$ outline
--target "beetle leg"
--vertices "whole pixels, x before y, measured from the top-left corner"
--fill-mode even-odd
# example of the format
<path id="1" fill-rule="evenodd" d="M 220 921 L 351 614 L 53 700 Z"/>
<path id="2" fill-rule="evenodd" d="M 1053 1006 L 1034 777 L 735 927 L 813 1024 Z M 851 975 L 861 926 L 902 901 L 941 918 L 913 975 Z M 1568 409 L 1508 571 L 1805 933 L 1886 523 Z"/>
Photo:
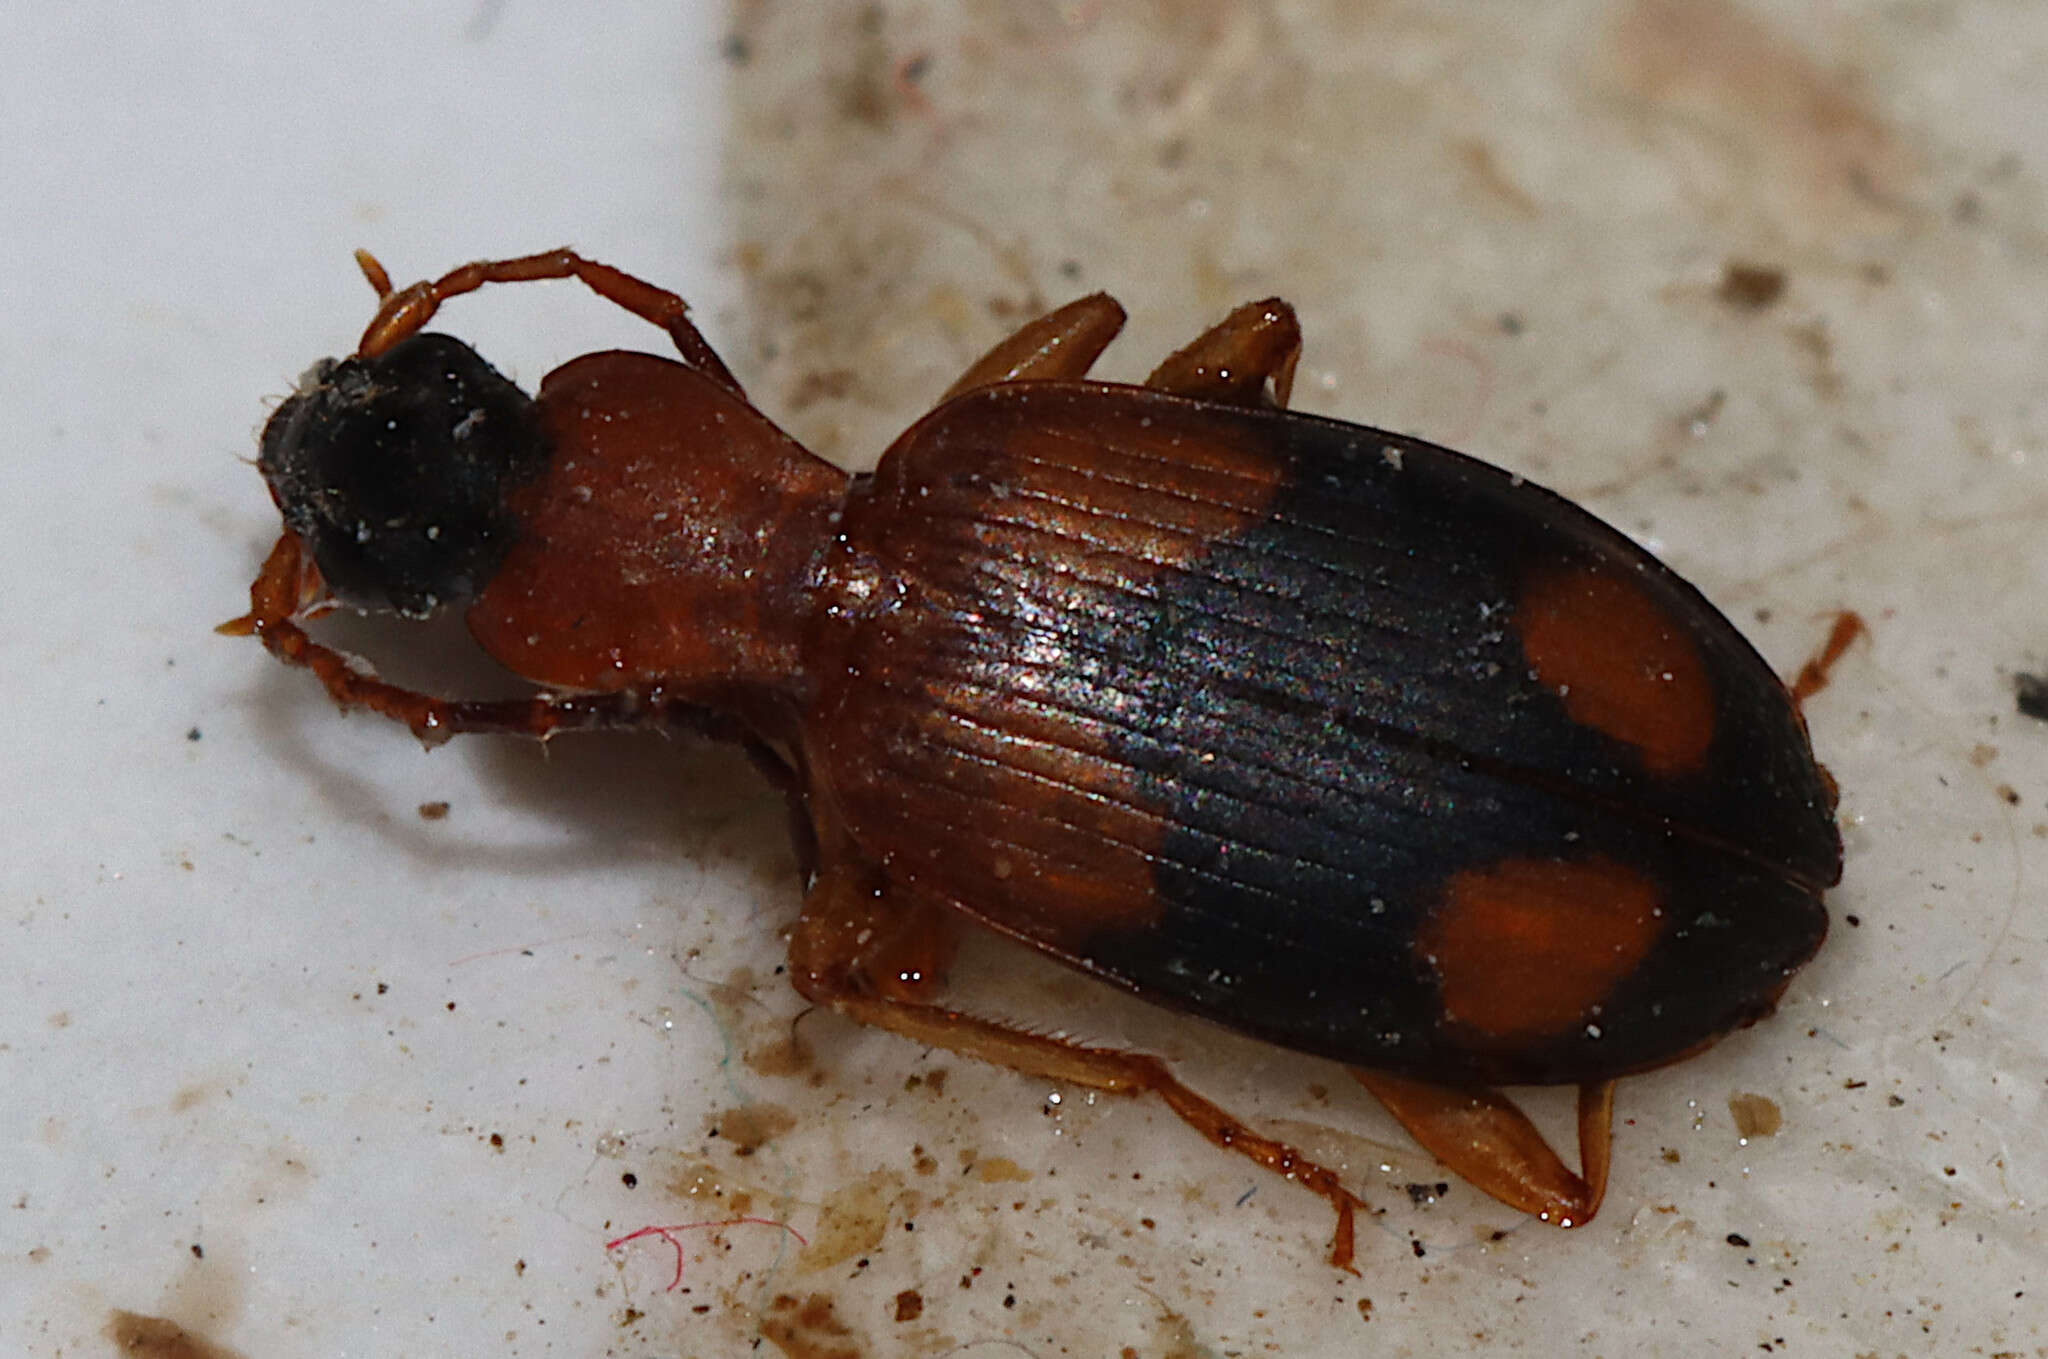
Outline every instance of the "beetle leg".
<path id="1" fill-rule="evenodd" d="M 1330 1258 L 1335 1266 L 1353 1272 L 1355 1212 L 1365 1204 L 1345 1188 L 1336 1174 L 1285 1143 L 1264 1136 L 1179 1082 L 1164 1061 L 1151 1055 L 1088 1046 L 1024 1030 L 904 996 L 898 968 L 921 932 L 953 914 L 927 906 L 894 905 L 877 873 L 827 869 L 808 894 L 790 952 L 792 979 L 803 997 L 860 1023 L 884 1029 L 924 1044 L 1042 1078 L 1115 1094 L 1157 1093 L 1177 1116 L 1219 1148 L 1236 1152 L 1324 1197 L 1338 1214 Z"/>
<path id="2" fill-rule="evenodd" d="M 1828 683 L 1834 666 L 1857 639 L 1868 634 L 1868 628 L 1861 616 L 1852 610 L 1844 610 L 1837 613 L 1829 634 L 1815 654 L 1802 665 L 1795 678 L 1788 686 L 1795 706 L 1803 707 L 1804 702 L 1824 689 Z"/>
<path id="3" fill-rule="evenodd" d="M 749 741 L 742 726 L 727 716 L 704 707 L 674 699 L 658 687 L 609 693 L 482 701 L 443 699 L 380 680 L 351 658 L 312 639 L 299 624 L 329 605 L 323 584 L 295 534 L 283 533 L 251 586 L 251 612 L 219 626 L 218 631 L 231 635 L 256 635 L 279 660 L 310 669 L 342 708 L 362 707 L 406 725 L 424 744 L 435 745 L 459 733 L 517 734 L 545 738 L 559 731 L 659 727 L 670 727 L 724 740 Z M 778 766 L 780 759 L 764 751 Z"/>
<path id="4" fill-rule="evenodd" d="M 798 880 L 807 886 L 815 879 L 818 861 L 818 842 L 802 775 L 789 759 L 773 747 L 749 736 L 742 741 L 744 752 L 753 766 L 785 800 L 792 848 L 797 863 Z"/>
<path id="5" fill-rule="evenodd" d="M 603 298 L 667 332 L 686 363 L 744 400 L 743 388 L 687 316 L 688 306 L 674 293 L 564 248 L 522 257 L 465 264 L 430 282 L 421 282 L 394 292 L 380 291 L 380 304 L 358 347 L 358 356 L 372 358 L 421 330 L 444 302 L 489 284 L 575 278 Z M 374 286 L 383 273 L 380 265 L 373 275 L 365 264 Z"/>
<path id="6" fill-rule="evenodd" d="M 1605 1081 L 1580 1087 L 1577 1121 L 1582 1173 L 1571 1173 L 1523 1112 L 1498 1091 L 1437 1086 L 1383 1073 L 1350 1068 L 1351 1074 L 1371 1092 L 1426 1150 L 1461 1178 L 1503 1203 L 1562 1227 L 1582 1225 L 1594 1217 L 1604 1196 L 1610 1161 L 1613 1081 Z"/>
<path id="7" fill-rule="evenodd" d="M 946 391 L 941 402 L 981 387 L 1022 380 L 1077 379 L 1083 376 L 1121 329 L 1126 317 L 1125 309 L 1106 293 L 1097 293 L 1069 303 L 1029 323 L 998 344 L 968 368 Z"/>
<path id="8" fill-rule="evenodd" d="M 958 926 L 952 912 L 930 905 L 904 906 L 884 893 L 878 873 L 854 873 L 842 868 L 823 871 L 806 893 L 802 913 L 790 942 L 790 967 L 797 990 L 815 1003 L 836 1007 L 840 996 L 869 996 L 886 1003 L 914 1001 L 935 991 L 958 944 Z"/>
<path id="9" fill-rule="evenodd" d="M 1166 359 L 1146 380 L 1146 386 L 1180 395 L 1236 405 L 1287 405 L 1301 350 L 1301 332 L 1292 306 L 1279 298 L 1243 304 L 1221 322 Z"/>
<path id="10" fill-rule="evenodd" d="M 1616 1081 L 1610 1080 L 1580 1085 L 1578 1093 L 1576 1122 L 1581 1164 L 1580 1174 L 1588 1189 L 1587 1204 L 1581 1222 L 1590 1221 L 1604 1201 L 1611 1165 L 1612 1123 Z"/>

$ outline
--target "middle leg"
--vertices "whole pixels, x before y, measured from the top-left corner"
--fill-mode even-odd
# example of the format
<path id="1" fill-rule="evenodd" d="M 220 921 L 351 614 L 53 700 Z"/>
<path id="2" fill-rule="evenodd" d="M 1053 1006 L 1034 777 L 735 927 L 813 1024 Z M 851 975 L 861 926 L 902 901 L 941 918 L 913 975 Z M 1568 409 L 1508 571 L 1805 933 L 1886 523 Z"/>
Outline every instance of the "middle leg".
<path id="1" fill-rule="evenodd" d="M 1147 379 L 1146 386 L 1188 397 L 1237 405 L 1287 406 L 1301 350 L 1301 333 L 1293 307 L 1277 297 L 1238 306 L 1228 317 L 1167 358 Z"/>

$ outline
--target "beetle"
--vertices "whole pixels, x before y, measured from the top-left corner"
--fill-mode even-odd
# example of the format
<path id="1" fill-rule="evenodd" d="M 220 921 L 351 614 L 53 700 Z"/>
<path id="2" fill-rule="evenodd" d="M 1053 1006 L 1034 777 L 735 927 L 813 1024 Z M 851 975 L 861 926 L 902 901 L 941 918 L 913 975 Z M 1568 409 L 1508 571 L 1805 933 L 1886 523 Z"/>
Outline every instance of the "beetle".
<path id="1" fill-rule="evenodd" d="M 1523 478 L 1419 439 L 1286 410 L 1302 340 L 1292 309 L 1276 298 L 1243 306 L 1131 387 L 1086 378 L 1125 317 L 1108 295 L 1087 296 L 1027 325 L 975 363 L 867 474 L 849 475 L 800 447 L 755 408 L 673 293 L 565 250 L 468 265 L 402 290 L 359 254 L 381 303 L 353 355 L 315 367 L 265 425 L 258 463 L 286 526 L 231 630 L 316 673 L 335 701 L 380 712 L 432 743 L 458 733 L 664 726 L 739 742 L 788 797 L 805 890 L 788 957 L 807 1000 L 927 1045 L 1100 1091 L 1156 1094 L 1207 1139 L 1305 1185 L 1336 1209 L 1333 1263 L 1351 1268 L 1356 1198 L 1335 1173 L 1193 1092 L 1158 1058 L 1025 1031 L 941 1004 L 936 991 L 961 925 L 990 928 L 1140 997 L 1345 1066 L 1430 1152 L 1483 1192 L 1560 1226 L 1591 1219 L 1605 1192 L 1615 1080 L 1680 1059 L 1766 1014 L 1827 933 L 1823 895 L 1842 873 L 1835 786 L 1813 755 L 1798 699 L 1705 597 L 1620 532 Z M 489 284 L 570 278 L 670 335 L 678 358 L 612 350 L 571 359 L 528 396 L 458 340 L 423 329 L 445 301 Z M 391 685 L 306 633 L 306 621 L 335 606 L 418 617 L 458 608 L 482 650 L 536 687 L 524 700 L 454 701 Z M 1577 1085 L 1579 1170 L 1569 1169 L 1499 1085 Z"/>

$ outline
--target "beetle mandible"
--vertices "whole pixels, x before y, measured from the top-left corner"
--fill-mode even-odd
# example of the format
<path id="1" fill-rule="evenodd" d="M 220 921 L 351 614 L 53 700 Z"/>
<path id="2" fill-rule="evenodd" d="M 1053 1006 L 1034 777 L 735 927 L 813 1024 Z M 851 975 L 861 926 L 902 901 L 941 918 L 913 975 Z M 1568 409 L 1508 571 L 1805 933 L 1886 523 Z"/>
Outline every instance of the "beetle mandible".
<path id="1" fill-rule="evenodd" d="M 1184 1087 L 1160 1059 L 1025 1031 L 939 1004 L 933 995 L 963 921 L 994 929 L 1107 982 L 1277 1045 L 1342 1062 L 1430 1152 L 1485 1193 L 1562 1226 L 1590 1219 L 1606 1188 L 1615 1079 L 1682 1058 L 1766 1014 L 1827 932 L 1822 893 L 1841 877 L 1834 785 L 1814 758 L 1797 701 L 1721 613 L 1647 552 L 1569 501 L 1491 466 L 1417 439 L 1285 410 L 1301 344 L 1293 310 L 1276 298 L 1243 306 L 1132 387 L 1085 378 L 1125 315 L 1100 293 L 1032 321 L 977 362 L 866 474 L 850 476 L 803 449 L 758 412 L 672 293 L 565 250 L 469 265 L 396 292 L 375 260 L 358 258 L 382 300 L 354 355 L 317 366 L 266 424 L 258 462 L 286 524 L 232 630 L 315 672 L 337 702 L 386 714 L 430 742 L 458 733 L 668 726 L 739 742 L 788 797 L 806 892 L 789 951 L 795 987 L 813 1003 L 930 1045 L 1098 1091 L 1156 1094 L 1209 1141 L 1300 1182 L 1337 1210 L 1333 1262 L 1350 1267 L 1356 1198 L 1334 1173 Z M 458 340 L 422 330 L 443 302 L 488 284 L 569 277 L 669 334 L 680 360 L 613 350 L 572 359 L 527 396 Z M 302 623 L 335 606 L 416 616 L 458 607 L 481 648 L 537 688 L 528 700 L 450 701 L 391 685 L 309 636 Z M 1579 1086 L 1577 1173 L 1495 1087 L 1518 1082 Z"/>

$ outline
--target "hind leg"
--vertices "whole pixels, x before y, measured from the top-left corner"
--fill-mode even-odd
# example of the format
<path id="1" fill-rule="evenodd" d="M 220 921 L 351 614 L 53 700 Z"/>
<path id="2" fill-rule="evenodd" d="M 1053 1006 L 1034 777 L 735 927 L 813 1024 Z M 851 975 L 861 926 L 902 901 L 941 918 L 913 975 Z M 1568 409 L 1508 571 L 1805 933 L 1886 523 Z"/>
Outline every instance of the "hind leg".
<path id="1" fill-rule="evenodd" d="M 1614 1081 L 1581 1086 L 1577 1119 L 1582 1171 L 1571 1173 L 1523 1112 L 1498 1091 L 1435 1086 L 1405 1078 L 1351 1068 L 1351 1074 L 1380 1100 L 1415 1140 L 1458 1176 L 1502 1203 L 1561 1227 L 1581 1226 L 1596 1214 L 1604 1196 L 1611 1159 L 1611 1127 Z"/>
<path id="2" fill-rule="evenodd" d="M 950 942 L 925 939 L 925 930 L 951 918 L 953 912 L 892 902 L 878 874 L 862 865 L 842 863 L 825 867 L 810 890 L 791 948 L 791 977 L 804 997 L 858 1022 L 891 1031 L 920 1043 L 1037 1076 L 1111 1094 L 1157 1094 L 1175 1114 L 1215 1146 L 1241 1155 L 1327 1199 L 1338 1216 L 1330 1257 L 1337 1267 L 1352 1270 L 1355 1213 L 1364 1203 L 1344 1187 L 1336 1174 L 1284 1143 L 1261 1134 L 1179 1082 L 1163 1060 L 1149 1055 L 1088 1046 L 1023 1030 L 923 1001 L 924 982 L 937 982 L 932 959 L 950 954 Z"/>

